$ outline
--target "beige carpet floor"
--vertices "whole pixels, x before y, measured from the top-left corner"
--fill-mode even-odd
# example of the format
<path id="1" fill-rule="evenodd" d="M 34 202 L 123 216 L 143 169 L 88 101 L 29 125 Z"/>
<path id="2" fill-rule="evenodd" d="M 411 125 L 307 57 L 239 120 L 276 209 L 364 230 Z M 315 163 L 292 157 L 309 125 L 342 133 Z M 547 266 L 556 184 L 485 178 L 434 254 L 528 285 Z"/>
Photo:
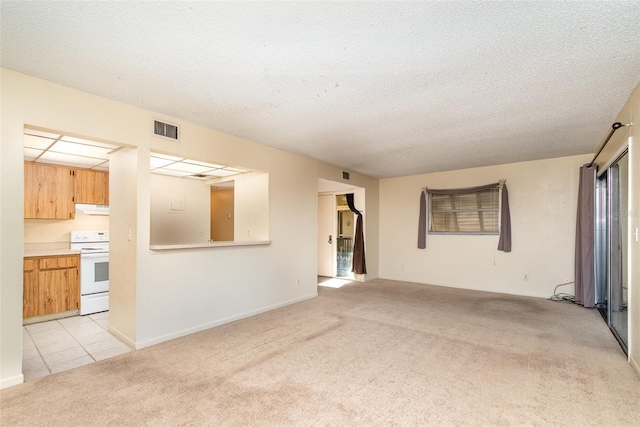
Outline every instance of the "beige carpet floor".
<path id="1" fill-rule="evenodd" d="M 640 426 L 640 380 L 597 312 L 569 304 L 537 299 L 380 280 L 363 284 L 352 284 L 338 289 L 320 288 L 320 296 L 314 299 L 73 370 L 52 375 L 1 391 L 1 426 L 190 425 L 276 426 L 475 425 L 485 426 L 556 425 Z"/>

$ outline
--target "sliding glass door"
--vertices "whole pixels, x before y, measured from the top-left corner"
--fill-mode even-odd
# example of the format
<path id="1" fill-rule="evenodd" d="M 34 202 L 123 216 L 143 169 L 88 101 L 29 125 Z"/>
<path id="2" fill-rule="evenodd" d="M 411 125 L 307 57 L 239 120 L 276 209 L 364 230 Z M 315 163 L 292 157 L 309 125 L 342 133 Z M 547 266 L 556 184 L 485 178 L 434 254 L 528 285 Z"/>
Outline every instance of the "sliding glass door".
<path id="1" fill-rule="evenodd" d="M 626 351 L 628 344 L 628 323 L 627 319 L 628 291 L 627 264 L 628 238 L 628 154 L 625 153 L 601 175 L 597 183 L 596 253 L 596 302 L 601 309 L 609 326 Z"/>

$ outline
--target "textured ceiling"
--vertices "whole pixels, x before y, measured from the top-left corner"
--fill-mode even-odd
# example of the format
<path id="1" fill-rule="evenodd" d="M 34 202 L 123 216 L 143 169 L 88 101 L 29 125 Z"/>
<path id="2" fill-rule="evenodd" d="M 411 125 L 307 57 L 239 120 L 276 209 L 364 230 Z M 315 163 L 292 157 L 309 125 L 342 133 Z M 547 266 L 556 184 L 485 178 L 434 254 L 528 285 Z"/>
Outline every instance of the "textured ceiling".
<path id="1" fill-rule="evenodd" d="M 174 2 L 97 2 L 1 1 L 1 66 L 266 144 L 302 154 L 379 178 L 480 166 L 594 152 L 640 77 L 640 2 Z"/>

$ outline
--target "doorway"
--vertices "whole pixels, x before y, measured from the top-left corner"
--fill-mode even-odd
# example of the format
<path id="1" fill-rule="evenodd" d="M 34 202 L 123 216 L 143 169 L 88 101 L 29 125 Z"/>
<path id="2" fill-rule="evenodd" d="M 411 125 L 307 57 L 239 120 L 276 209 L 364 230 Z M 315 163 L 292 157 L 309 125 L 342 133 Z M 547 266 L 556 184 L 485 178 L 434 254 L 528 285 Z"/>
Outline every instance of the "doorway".
<path id="1" fill-rule="evenodd" d="M 597 206 L 596 219 L 596 304 L 611 330 L 626 353 L 628 346 L 628 272 L 627 266 L 628 238 L 628 191 L 629 185 L 628 152 L 624 152 L 609 168 L 601 172 L 596 183 L 596 202 Z"/>
<path id="2" fill-rule="evenodd" d="M 348 281 L 357 279 L 352 270 L 353 266 L 353 254 L 356 226 L 356 215 L 350 209 L 347 203 L 346 194 L 353 193 L 355 200 L 355 207 L 364 215 L 365 189 L 342 183 L 320 179 L 319 183 L 318 206 L 318 276 L 326 278 L 333 278 L 344 279 Z"/>
<path id="3" fill-rule="evenodd" d="M 230 181 L 212 186 L 210 196 L 210 241 L 234 241 L 235 237 L 234 230 L 234 200 L 235 196 L 234 189 L 234 182 Z"/>
<path id="4" fill-rule="evenodd" d="M 337 265 L 336 272 L 336 277 L 345 278 L 355 278 L 352 271 L 353 259 L 353 246 L 355 234 L 355 214 L 348 207 L 345 194 L 336 195 L 337 219 L 336 244 L 336 261 Z"/>

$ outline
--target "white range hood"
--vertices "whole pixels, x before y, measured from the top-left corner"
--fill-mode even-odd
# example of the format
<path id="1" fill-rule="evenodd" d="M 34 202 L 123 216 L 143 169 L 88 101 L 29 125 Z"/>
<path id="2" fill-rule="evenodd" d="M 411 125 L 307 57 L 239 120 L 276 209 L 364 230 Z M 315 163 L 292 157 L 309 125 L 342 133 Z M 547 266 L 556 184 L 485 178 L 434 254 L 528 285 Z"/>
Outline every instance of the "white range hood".
<path id="1" fill-rule="evenodd" d="M 109 215 L 109 205 L 83 204 L 76 204 L 76 214 L 95 215 Z"/>

